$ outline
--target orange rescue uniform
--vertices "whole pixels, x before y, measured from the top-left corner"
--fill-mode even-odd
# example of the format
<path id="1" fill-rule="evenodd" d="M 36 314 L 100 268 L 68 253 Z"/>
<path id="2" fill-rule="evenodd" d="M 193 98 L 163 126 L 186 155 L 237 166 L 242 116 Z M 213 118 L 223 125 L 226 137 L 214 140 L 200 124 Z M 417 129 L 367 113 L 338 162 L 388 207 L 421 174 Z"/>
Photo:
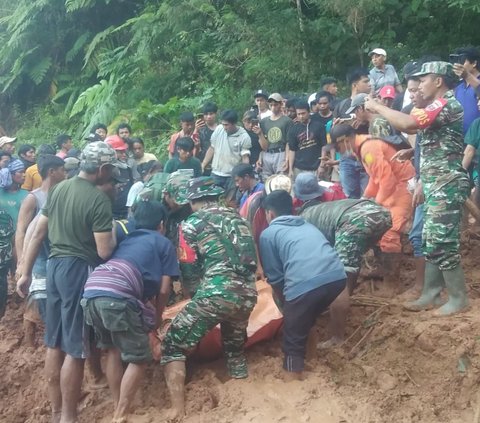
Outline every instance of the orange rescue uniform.
<path id="1" fill-rule="evenodd" d="M 368 135 L 357 135 L 355 141 L 356 152 L 361 159 L 365 169 L 370 178 L 363 197 L 374 198 L 376 202 L 389 210 L 392 216 L 392 228 L 384 234 L 379 243 L 382 252 L 389 253 L 401 253 L 401 234 L 405 229 L 412 215 L 412 195 L 407 188 L 408 181 L 415 176 L 415 170 L 410 161 L 401 162 L 390 160 L 397 151 L 394 146 L 383 140 L 372 138 Z"/>

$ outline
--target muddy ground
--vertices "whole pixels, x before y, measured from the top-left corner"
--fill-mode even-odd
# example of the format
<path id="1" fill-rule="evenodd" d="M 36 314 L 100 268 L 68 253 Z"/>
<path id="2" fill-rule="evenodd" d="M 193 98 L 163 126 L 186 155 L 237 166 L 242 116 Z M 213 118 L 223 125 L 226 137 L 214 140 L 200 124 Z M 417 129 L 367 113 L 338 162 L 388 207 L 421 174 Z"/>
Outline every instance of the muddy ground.
<path id="1" fill-rule="evenodd" d="M 372 283 L 363 277 L 349 320 L 348 339 L 343 346 L 329 352 L 319 351 L 318 356 L 309 362 L 305 381 L 284 382 L 281 369 L 282 357 L 279 338 L 257 345 L 248 351 L 250 377 L 245 380 L 228 380 L 222 360 L 206 363 L 190 363 L 187 390 L 187 422 L 236 423 L 250 422 L 395 423 L 480 423 L 480 269 L 476 266 L 479 256 L 480 240 L 470 240 L 464 247 L 463 256 L 472 308 L 467 313 L 449 318 L 433 318 L 430 312 L 412 313 L 402 310 L 399 301 L 387 301 L 371 293 Z M 49 422 L 49 410 L 42 372 L 44 347 L 28 348 L 22 345 L 22 303 L 12 294 L 7 315 L 0 324 L 0 421 L 6 423 Z M 149 366 L 148 377 L 136 400 L 136 412 L 129 421 L 136 423 L 161 422 L 169 403 L 161 367 L 157 363 Z M 108 389 L 91 391 L 86 383 L 79 416 L 81 422 L 109 422 L 112 408 Z M 400 273 L 402 290 L 412 285 L 414 276 L 413 259 L 406 257 Z M 327 316 L 323 316 L 317 323 L 318 335 L 324 339 Z"/>

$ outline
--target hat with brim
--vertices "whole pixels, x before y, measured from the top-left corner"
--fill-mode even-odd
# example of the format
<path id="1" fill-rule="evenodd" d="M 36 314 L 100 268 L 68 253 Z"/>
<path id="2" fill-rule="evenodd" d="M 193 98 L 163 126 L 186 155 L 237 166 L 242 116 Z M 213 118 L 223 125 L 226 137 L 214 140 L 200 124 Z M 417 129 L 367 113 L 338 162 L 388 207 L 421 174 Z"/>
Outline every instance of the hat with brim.
<path id="1" fill-rule="evenodd" d="M 344 113 L 347 115 L 349 115 L 354 112 L 357 108 L 365 104 L 365 98 L 369 95 L 364 93 L 360 93 L 355 96 L 352 100 L 350 108 Z"/>
<path id="2" fill-rule="evenodd" d="M 0 138 L 0 150 L 5 144 L 9 144 L 15 142 L 16 142 L 17 138 L 15 137 L 10 137 L 4 136 Z"/>
<path id="3" fill-rule="evenodd" d="M 81 154 L 81 164 L 90 165 L 94 165 L 98 167 L 105 165 L 115 165 L 119 162 L 116 159 L 115 150 L 109 145 L 104 142 L 100 141 L 95 141 L 97 142 L 92 142 L 86 145 Z"/>
<path id="4" fill-rule="evenodd" d="M 386 51 L 384 49 L 380 48 L 376 48 L 369 52 L 369 56 L 370 58 L 373 54 L 382 55 L 386 57 L 387 55 Z"/>
<path id="5" fill-rule="evenodd" d="M 275 102 L 279 103 L 283 101 L 284 99 L 281 94 L 277 93 L 272 93 L 268 98 L 268 102 Z"/>
<path id="6" fill-rule="evenodd" d="M 284 190 L 291 194 L 292 187 L 292 183 L 290 178 L 286 175 L 281 174 L 272 175 L 267 178 L 264 184 L 265 188 L 265 191 L 267 195 L 276 190 Z"/>
<path id="7" fill-rule="evenodd" d="M 301 200 L 305 201 L 313 199 L 322 196 L 325 192 L 324 188 L 319 185 L 316 175 L 309 173 L 300 173 L 296 178 L 293 188 L 294 193 L 295 197 Z"/>
<path id="8" fill-rule="evenodd" d="M 454 77 L 455 75 L 452 64 L 448 62 L 440 61 L 433 61 L 429 62 L 423 63 L 421 68 L 419 72 L 412 74 L 413 77 L 417 77 L 424 76 L 429 74 L 433 74 L 445 76 Z"/>
<path id="9" fill-rule="evenodd" d="M 187 198 L 188 192 L 187 188 L 188 182 L 192 179 L 193 175 L 193 169 L 182 169 L 175 172 L 171 173 L 168 177 L 165 188 L 165 192 L 169 194 L 175 202 L 179 205 L 183 205 L 188 204 L 189 199 Z"/>
<path id="10" fill-rule="evenodd" d="M 265 97 L 263 98 L 268 99 L 268 97 L 269 97 L 267 92 L 263 90 L 257 90 L 254 95 L 254 98 L 261 97 Z"/>

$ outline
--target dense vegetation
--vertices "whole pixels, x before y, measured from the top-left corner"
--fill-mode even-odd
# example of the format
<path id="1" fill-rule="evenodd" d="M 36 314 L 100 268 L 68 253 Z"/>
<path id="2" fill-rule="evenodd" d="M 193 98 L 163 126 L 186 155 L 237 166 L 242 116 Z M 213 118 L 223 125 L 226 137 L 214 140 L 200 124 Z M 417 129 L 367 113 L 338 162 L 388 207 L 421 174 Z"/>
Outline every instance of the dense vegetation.
<path id="1" fill-rule="evenodd" d="M 251 103 L 252 90 L 259 88 L 284 92 L 306 93 L 317 90 L 321 78 L 329 74 L 343 80 L 348 69 L 359 64 L 368 64 L 367 54 L 370 48 L 380 46 L 389 51 L 389 59 L 399 70 L 404 62 L 427 52 L 446 58 L 453 48 L 467 44 L 480 45 L 479 27 L 480 5 L 476 0 L 176 0 L 6 0 L 0 0 L 0 123 L 10 134 L 17 133 L 23 141 L 50 142 L 59 131 L 68 131 L 79 140 L 92 124 L 100 121 L 111 125 L 126 120 L 153 145 L 160 150 L 162 142 L 177 125 L 178 111 L 185 109 L 196 110 L 206 99 L 214 99 L 222 107 L 234 107 L 242 110 Z"/>

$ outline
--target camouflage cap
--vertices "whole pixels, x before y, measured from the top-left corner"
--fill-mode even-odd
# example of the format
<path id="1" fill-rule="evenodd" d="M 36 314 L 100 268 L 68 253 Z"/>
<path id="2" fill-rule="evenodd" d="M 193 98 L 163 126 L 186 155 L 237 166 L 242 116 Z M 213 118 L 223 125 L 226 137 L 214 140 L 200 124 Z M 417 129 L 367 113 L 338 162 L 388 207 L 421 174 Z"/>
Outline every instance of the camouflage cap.
<path id="1" fill-rule="evenodd" d="M 117 163 L 115 150 L 106 143 L 101 141 L 97 141 L 88 144 L 83 150 L 80 157 L 81 161 L 81 164 L 97 165 L 99 167 L 105 164 L 110 164 L 114 165 Z"/>
<path id="2" fill-rule="evenodd" d="M 172 197 L 177 204 L 182 205 L 187 204 L 189 200 L 187 197 L 187 183 L 192 179 L 193 175 L 193 169 L 182 169 L 184 170 L 179 170 L 170 174 L 167 183 L 165 187 L 165 191 Z"/>
<path id="3" fill-rule="evenodd" d="M 433 61 L 429 62 L 423 63 L 421 69 L 417 72 L 410 76 L 416 77 L 423 76 L 429 74 L 434 74 L 452 77 L 455 77 L 455 74 L 453 70 L 453 66 L 451 63 L 443 61 Z"/>
<path id="4" fill-rule="evenodd" d="M 137 200 L 146 200 L 144 201 L 152 200 L 161 202 L 163 199 L 163 194 L 165 190 L 170 174 L 162 172 L 159 172 L 154 174 L 137 196 Z"/>
<path id="5" fill-rule="evenodd" d="M 200 177 L 192 179 L 187 183 L 187 196 L 188 200 L 196 199 L 208 196 L 218 196 L 224 193 L 224 189 L 216 185 L 212 177 Z"/>

